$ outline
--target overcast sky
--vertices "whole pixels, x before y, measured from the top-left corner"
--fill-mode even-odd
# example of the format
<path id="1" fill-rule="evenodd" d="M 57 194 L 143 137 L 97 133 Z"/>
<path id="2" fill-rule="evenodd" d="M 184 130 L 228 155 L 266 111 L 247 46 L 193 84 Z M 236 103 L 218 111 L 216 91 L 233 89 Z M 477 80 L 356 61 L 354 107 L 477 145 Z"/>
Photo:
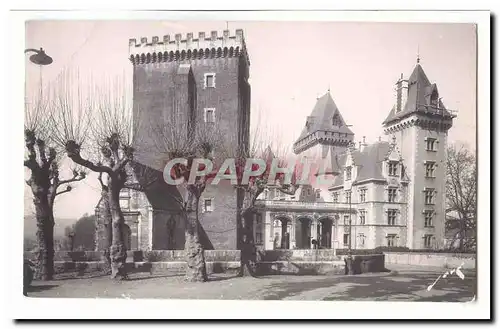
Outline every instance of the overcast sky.
<path id="1" fill-rule="evenodd" d="M 420 62 L 430 81 L 437 83 L 444 104 L 459 115 L 449 133 L 449 142 L 463 142 L 475 149 L 476 118 L 476 32 L 473 24 L 369 23 L 289 22 L 227 22 L 233 36 L 236 28 L 243 28 L 250 59 L 250 80 L 252 91 L 252 118 L 254 123 L 259 113 L 266 126 L 280 136 L 282 143 L 292 144 L 299 135 L 318 97 L 329 91 L 347 123 L 351 125 L 357 142 L 364 136 L 370 144 L 383 135 L 381 124 L 395 103 L 394 85 L 401 73 L 407 78 L 416 64 L 417 51 L 420 55 Z M 104 21 L 31 21 L 26 24 L 26 48 L 44 48 L 54 60 L 53 64 L 42 69 L 43 86 L 56 79 L 63 69 L 78 69 L 82 77 L 91 77 L 97 83 L 123 74 L 131 84 L 132 65 L 128 60 L 128 38 L 160 36 L 161 41 L 162 35 L 193 32 L 196 38 L 198 32 L 221 31 L 226 28 L 226 22 Z M 56 217 L 78 218 L 85 212 L 92 213 L 99 198 L 99 185 L 94 174 L 69 193 L 61 195 L 56 202 Z M 40 87 L 40 68 L 26 60 L 26 86 L 29 96 Z M 31 198 L 31 192 L 26 189 L 27 206 Z"/>

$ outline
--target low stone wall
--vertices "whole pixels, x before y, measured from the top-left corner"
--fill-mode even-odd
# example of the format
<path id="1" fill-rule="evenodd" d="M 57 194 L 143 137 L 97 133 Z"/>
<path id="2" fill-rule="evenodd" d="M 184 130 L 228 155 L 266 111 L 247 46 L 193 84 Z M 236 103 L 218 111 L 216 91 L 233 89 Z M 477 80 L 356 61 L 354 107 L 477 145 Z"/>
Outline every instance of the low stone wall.
<path id="1" fill-rule="evenodd" d="M 170 262 L 136 262 L 126 263 L 128 273 L 139 273 L 158 274 L 183 275 L 185 272 L 186 263 L 182 261 L 178 262 L 168 261 Z M 58 261 L 54 262 L 55 274 L 71 273 L 75 273 L 79 276 L 102 273 L 106 270 L 106 263 L 102 261 L 74 262 L 70 261 Z M 240 266 L 240 262 L 217 262 L 207 261 L 206 264 L 207 273 L 230 273 L 239 271 Z"/>
<path id="2" fill-rule="evenodd" d="M 257 264 L 257 270 L 260 275 L 291 275 L 289 274 L 298 275 L 339 275 L 345 274 L 345 265 L 343 261 L 339 260 L 337 261 L 283 261 L 261 262 Z"/>
<path id="3" fill-rule="evenodd" d="M 152 262 L 185 261 L 185 250 L 154 250 L 152 251 L 127 251 L 127 262 L 142 262 L 147 261 Z M 96 262 L 104 260 L 104 253 L 100 251 L 56 251 L 54 254 L 54 261 L 67 262 Z M 205 250 L 205 257 L 206 261 L 224 262 L 231 261 L 240 261 L 240 250 Z M 32 252 L 25 252 L 24 256 L 28 259 L 36 259 L 36 254 Z"/>
<path id="4" fill-rule="evenodd" d="M 343 257 L 335 255 L 332 249 L 293 249 L 289 250 L 281 249 L 275 250 L 263 250 L 259 252 L 260 261 L 266 262 L 281 261 L 295 261 L 310 262 L 339 261 Z"/>
<path id="5" fill-rule="evenodd" d="M 476 269 L 476 255 L 474 254 L 441 253 L 429 253 L 395 252 L 384 252 L 387 264 L 412 265 L 429 266 L 447 268 L 455 268 L 460 266 L 464 269 Z"/>

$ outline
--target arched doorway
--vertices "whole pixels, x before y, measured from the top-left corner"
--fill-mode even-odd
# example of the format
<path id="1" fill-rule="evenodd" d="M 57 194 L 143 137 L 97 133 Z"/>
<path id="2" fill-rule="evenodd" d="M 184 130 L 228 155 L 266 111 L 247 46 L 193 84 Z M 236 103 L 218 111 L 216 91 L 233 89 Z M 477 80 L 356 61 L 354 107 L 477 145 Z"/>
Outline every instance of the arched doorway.
<path id="1" fill-rule="evenodd" d="M 274 249 L 290 249 L 290 243 L 291 219 L 286 217 L 277 217 L 274 222 L 274 230 L 275 234 L 274 241 Z"/>
<path id="2" fill-rule="evenodd" d="M 320 231 L 318 232 L 319 242 L 320 247 L 329 249 L 332 248 L 332 244 L 333 224 L 333 220 L 330 218 L 326 217 L 319 219 L 320 223 Z"/>
<path id="3" fill-rule="evenodd" d="M 312 221 L 311 219 L 306 217 L 301 217 L 303 218 L 298 218 L 296 224 L 296 240 L 297 248 L 302 249 L 310 249 L 311 247 L 311 225 Z"/>

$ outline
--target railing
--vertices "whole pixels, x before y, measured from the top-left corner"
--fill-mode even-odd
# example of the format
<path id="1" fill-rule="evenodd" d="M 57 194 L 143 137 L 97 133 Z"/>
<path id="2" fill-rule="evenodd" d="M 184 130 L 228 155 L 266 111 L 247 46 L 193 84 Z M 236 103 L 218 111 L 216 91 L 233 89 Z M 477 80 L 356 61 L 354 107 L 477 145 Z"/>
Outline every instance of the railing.
<path id="1" fill-rule="evenodd" d="M 349 208 L 347 205 L 329 202 L 306 202 L 298 201 L 276 200 L 256 200 L 256 207 L 267 208 L 291 209 L 304 210 L 324 210 L 331 211 L 348 212 Z M 356 210 L 352 209 L 350 210 L 354 212 Z"/>

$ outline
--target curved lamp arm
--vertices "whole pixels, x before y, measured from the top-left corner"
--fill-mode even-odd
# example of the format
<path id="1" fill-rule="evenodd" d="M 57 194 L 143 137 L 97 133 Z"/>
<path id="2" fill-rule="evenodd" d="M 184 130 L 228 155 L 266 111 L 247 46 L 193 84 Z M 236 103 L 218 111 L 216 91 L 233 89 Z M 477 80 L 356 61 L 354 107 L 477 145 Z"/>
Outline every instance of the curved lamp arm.
<path id="1" fill-rule="evenodd" d="M 43 49 L 43 48 L 38 49 L 28 48 L 29 49 L 25 49 L 24 53 L 32 52 L 36 53 L 30 56 L 30 61 L 38 65 L 48 65 L 52 63 L 53 59 L 49 56 L 47 55 Z"/>

